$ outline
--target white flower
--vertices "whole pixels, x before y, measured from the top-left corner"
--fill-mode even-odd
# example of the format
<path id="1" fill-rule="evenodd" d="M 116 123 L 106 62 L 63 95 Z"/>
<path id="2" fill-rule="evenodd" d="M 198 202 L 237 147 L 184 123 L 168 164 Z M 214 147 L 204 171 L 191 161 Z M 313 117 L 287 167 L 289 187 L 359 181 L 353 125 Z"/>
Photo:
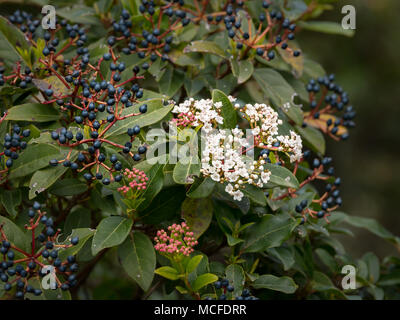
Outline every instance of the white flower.
<path id="1" fill-rule="evenodd" d="M 270 179 L 271 172 L 267 171 L 266 172 L 262 172 L 261 175 L 261 179 L 263 183 L 268 183 Z"/>
<path id="2" fill-rule="evenodd" d="M 225 191 L 229 194 L 231 194 L 233 191 L 233 186 L 230 184 L 228 184 L 225 189 Z"/>
<path id="3" fill-rule="evenodd" d="M 244 195 L 241 191 L 238 190 L 234 192 L 233 191 L 231 195 L 233 195 L 233 199 L 239 201 L 241 201 Z"/>

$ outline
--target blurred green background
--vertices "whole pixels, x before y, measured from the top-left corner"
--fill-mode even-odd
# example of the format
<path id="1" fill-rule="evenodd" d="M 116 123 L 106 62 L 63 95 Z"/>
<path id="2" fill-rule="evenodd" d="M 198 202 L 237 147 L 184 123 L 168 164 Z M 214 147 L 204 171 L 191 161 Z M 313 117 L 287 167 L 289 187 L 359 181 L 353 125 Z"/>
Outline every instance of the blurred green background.
<path id="1" fill-rule="evenodd" d="M 357 110 L 356 128 L 351 131 L 351 139 L 342 143 L 329 142 L 327 148 L 329 155 L 334 157 L 336 174 L 341 175 L 343 183 L 341 190 L 344 204 L 341 210 L 351 215 L 375 218 L 396 235 L 400 235 L 400 213 L 398 209 L 398 202 L 400 198 L 400 163 L 399 159 L 400 135 L 400 91 L 400 48 L 400 0 L 341 0 L 334 6 L 334 10 L 325 13 L 318 20 L 341 22 L 343 15 L 340 9 L 345 5 L 353 5 L 356 9 L 356 32 L 353 38 L 315 33 L 303 30 L 298 37 L 303 51 L 310 57 L 321 63 L 328 73 L 335 73 L 337 81 L 349 94 L 351 103 Z M 389 254 L 396 254 L 395 249 L 384 241 L 366 232 L 354 229 L 356 237 L 351 238 L 347 236 L 342 238 L 349 252 L 359 257 L 366 251 L 373 251 L 380 257 Z"/>

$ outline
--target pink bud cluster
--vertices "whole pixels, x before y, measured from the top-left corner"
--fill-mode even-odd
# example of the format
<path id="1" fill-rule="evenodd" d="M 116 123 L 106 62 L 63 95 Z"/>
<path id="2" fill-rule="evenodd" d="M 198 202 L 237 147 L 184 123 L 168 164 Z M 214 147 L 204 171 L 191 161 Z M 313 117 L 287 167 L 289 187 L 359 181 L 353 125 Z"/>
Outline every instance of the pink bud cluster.
<path id="1" fill-rule="evenodd" d="M 125 194 L 131 190 L 133 191 L 136 190 L 140 191 L 141 190 L 145 190 L 147 186 L 147 184 L 148 178 L 144 172 L 135 168 L 131 169 L 133 170 L 127 169 L 124 170 L 123 174 L 125 178 L 129 180 L 128 185 L 121 186 L 118 190 L 120 192 L 124 194 Z"/>
<path id="2" fill-rule="evenodd" d="M 180 224 L 174 224 L 168 227 L 169 234 L 163 229 L 157 231 L 157 236 L 153 239 L 156 243 L 154 248 L 161 253 L 178 254 L 182 254 L 188 256 L 194 251 L 193 247 L 198 244 L 198 241 L 194 238 L 193 233 L 184 221 Z"/>
<path id="3" fill-rule="evenodd" d="M 193 114 L 189 113 L 182 112 L 177 115 L 177 118 L 172 119 L 173 123 L 174 121 L 178 127 L 183 127 L 192 126 L 192 124 L 196 121 L 196 117 Z"/>

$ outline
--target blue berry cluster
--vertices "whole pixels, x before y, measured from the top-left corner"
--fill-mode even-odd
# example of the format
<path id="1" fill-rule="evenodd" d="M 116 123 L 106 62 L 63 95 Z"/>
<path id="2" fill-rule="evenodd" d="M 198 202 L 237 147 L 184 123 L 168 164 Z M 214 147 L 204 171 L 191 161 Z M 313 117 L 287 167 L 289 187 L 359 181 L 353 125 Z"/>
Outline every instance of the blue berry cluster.
<path id="1" fill-rule="evenodd" d="M 310 102 L 309 101 L 310 112 L 305 117 L 305 123 L 302 125 L 307 126 L 307 119 L 319 119 L 324 121 L 326 123 L 319 128 L 327 134 L 337 140 L 339 139 L 344 140 L 349 139 L 349 134 L 347 129 L 354 128 L 355 124 L 354 120 L 356 116 L 356 112 L 353 107 L 354 106 L 349 105 L 349 97 L 346 91 L 344 91 L 342 87 L 335 82 L 335 75 L 331 73 L 331 75 L 314 79 L 310 79 L 306 86 L 306 90 L 309 92 Z M 341 127 L 346 128 L 344 131 Z"/>
<path id="2" fill-rule="evenodd" d="M 335 210 L 342 205 L 342 199 L 340 196 L 340 192 L 339 188 L 341 184 L 341 177 L 335 177 L 335 172 L 334 167 L 332 164 L 333 159 L 330 157 L 324 157 L 321 159 L 317 157 L 312 158 L 312 154 L 310 150 L 306 150 L 303 154 L 304 160 L 308 161 L 313 171 L 312 172 L 309 177 L 310 180 L 321 181 L 324 183 L 323 193 L 318 200 L 313 200 L 312 204 L 305 200 L 300 201 L 295 207 L 295 211 L 300 214 L 302 214 L 302 224 L 306 221 L 307 214 L 314 218 L 325 218 L 329 216 L 331 212 Z"/>
<path id="3" fill-rule="evenodd" d="M 55 276 L 57 281 L 56 288 L 59 287 L 63 290 L 67 290 L 77 284 L 76 273 L 79 268 L 74 255 L 68 256 L 64 262 L 59 257 L 59 252 L 64 249 L 79 244 L 79 237 L 74 237 L 70 239 L 70 244 L 58 244 L 57 238 L 60 231 L 55 229 L 54 221 L 51 217 L 47 217 L 40 203 L 34 202 L 32 207 L 28 210 L 29 224 L 24 227 L 32 232 L 32 237 L 31 250 L 27 252 L 19 248 L 10 241 L 8 239 L 3 228 L 4 224 L 0 226 L 0 253 L 2 260 L 0 263 L 0 280 L 5 283 L 3 288 L 7 292 L 11 292 L 15 287 L 14 293 L 16 298 L 23 299 L 26 293 L 31 293 L 37 296 L 42 295 L 42 290 L 34 287 L 29 283 L 29 279 L 33 278 L 42 277 L 47 274 L 43 268 L 50 265 L 54 267 Z M 41 231 L 36 238 L 34 233 L 41 223 L 44 226 L 39 228 Z"/>
<path id="4" fill-rule="evenodd" d="M 19 10 L 16 10 L 13 14 L 8 17 L 8 20 L 12 23 L 18 26 L 21 31 L 29 36 L 29 38 L 33 38 L 35 34 L 35 32 L 41 24 L 41 21 L 38 19 L 34 19 L 33 15 L 27 12 Z"/>
<path id="5" fill-rule="evenodd" d="M 23 130 L 20 126 L 14 125 L 12 128 L 12 133 L 7 133 L 4 138 L 3 147 L 4 145 L 4 150 L 0 154 L 0 162 L 2 169 L 0 169 L 0 183 L 3 178 L 3 174 L 7 172 L 13 165 L 13 161 L 19 158 L 19 153 L 23 150 L 27 148 L 27 143 L 24 139 L 30 137 L 30 130 L 28 129 Z M 4 120 L 4 116 L 0 122 L 0 123 Z"/>
<path id="6" fill-rule="evenodd" d="M 235 289 L 232 285 L 231 286 L 228 279 L 222 279 L 220 280 L 219 280 L 214 283 L 214 287 L 216 291 L 218 301 L 219 300 L 258 300 L 258 298 L 254 297 L 251 293 L 249 289 L 243 289 L 242 293 L 235 297 L 233 293 Z M 210 297 L 205 298 L 208 300 L 216 300 Z"/>
<path id="7" fill-rule="evenodd" d="M 181 9 L 185 2 L 181 0 L 168 1 L 166 5 L 150 0 L 142 0 L 139 9 L 146 21 L 142 25 L 142 33 L 136 33 L 132 32 L 132 26 L 131 17 L 128 11 L 123 9 L 119 20 L 113 22 L 113 31 L 114 35 L 108 38 L 107 42 L 110 47 L 117 45 L 122 46 L 121 50 L 124 54 L 129 55 L 135 53 L 141 60 L 149 56 L 151 64 L 159 58 L 163 61 L 167 61 L 173 40 L 172 33 L 176 28 L 183 27 L 189 24 L 190 20 L 185 11 Z M 149 62 L 144 62 L 141 66 L 142 70 L 147 70 L 150 66 Z M 137 72 L 141 69 L 137 65 Z"/>
<path id="8" fill-rule="evenodd" d="M 78 149 L 79 153 L 76 161 L 71 161 L 68 157 L 62 160 L 52 159 L 49 165 L 56 166 L 61 163 L 75 171 L 81 172 L 85 170 L 89 171 L 84 174 L 84 178 L 89 181 L 93 179 L 101 180 L 103 184 L 107 185 L 114 181 L 120 182 L 122 177 L 118 172 L 122 170 L 122 165 L 118 158 L 117 152 L 109 155 L 103 147 L 107 146 L 119 149 L 123 154 L 128 155 L 135 161 L 139 161 L 147 150 L 145 145 L 139 146 L 136 152 L 132 151 L 134 141 L 142 129 L 138 125 L 128 128 L 126 133 L 127 141 L 122 145 L 106 139 L 105 135 L 113 126 L 118 121 L 134 116 L 138 116 L 147 112 L 147 104 L 141 104 L 136 112 L 122 115 L 123 110 L 132 106 L 136 99 L 141 98 L 143 93 L 137 84 L 132 85 L 128 90 L 115 84 L 120 79 L 117 71 L 122 72 L 125 68 L 124 63 L 111 63 L 110 68 L 112 72 L 112 80 L 108 82 L 104 80 L 86 82 L 81 80 L 77 85 L 82 87 L 82 95 L 78 96 L 80 108 L 74 101 L 74 97 L 68 97 L 68 102 L 55 98 L 57 103 L 67 109 L 73 111 L 72 123 L 79 128 L 76 133 L 64 127 L 52 132 L 51 137 L 61 146 Z M 105 178 L 99 170 L 100 167 L 108 171 L 111 175 Z M 54 93 L 48 88 L 45 93 L 50 99 Z M 68 82 L 72 82 L 73 75 L 65 77 Z M 95 173 L 90 171 L 95 168 Z M 85 131 L 89 133 L 85 137 Z M 117 173 L 114 178 L 113 173 Z"/>

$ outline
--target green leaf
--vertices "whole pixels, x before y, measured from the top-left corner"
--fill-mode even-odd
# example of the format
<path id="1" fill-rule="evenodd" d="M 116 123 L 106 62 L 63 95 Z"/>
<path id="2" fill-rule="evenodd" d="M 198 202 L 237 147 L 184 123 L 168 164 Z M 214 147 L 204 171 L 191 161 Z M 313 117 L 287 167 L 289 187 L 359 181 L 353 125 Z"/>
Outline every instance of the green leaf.
<path id="1" fill-rule="evenodd" d="M 50 76 L 43 79 L 33 79 L 32 81 L 36 87 L 40 90 L 44 91 L 50 87 L 51 87 L 54 92 L 54 95 L 67 95 L 72 93 L 72 89 L 67 87 L 66 86 L 58 77 L 54 75 L 55 76 Z M 49 106 L 51 105 L 46 105 Z"/>
<path id="2" fill-rule="evenodd" d="M 189 274 L 196 270 L 196 269 L 200 263 L 203 258 L 203 256 L 201 255 L 197 255 L 192 258 L 191 258 L 186 267 L 186 273 Z"/>
<path id="3" fill-rule="evenodd" d="M 231 59 L 230 61 L 233 75 L 237 78 L 237 84 L 241 84 L 247 81 L 252 75 L 254 71 L 254 67 L 251 61 L 249 60 L 244 60 L 238 61 Z"/>
<path id="4" fill-rule="evenodd" d="M 229 281 L 229 282 L 234 288 L 234 292 L 232 293 L 236 296 L 240 296 L 243 290 L 245 282 L 245 275 L 244 271 L 242 267 L 236 264 L 232 264 L 228 266 L 227 267 L 225 273 L 226 273 L 226 277 Z"/>
<path id="5" fill-rule="evenodd" d="M 2 16 L 0 16 L 0 31 L 4 37 L 10 47 L 14 50 L 17 57 L 9 57 L 14 61 L 19 60 L 18 57 L 22 58 L 27 65 L 31 67 L 30 52 L 30 48 L 28 43 L 23 33 L 6 19 Z"/>
<path id="6" fill-rule="evenodd" d="M 190 52 L 197 52 L 214 54 L 219 56 L 223 58 L 227 58 L 227 55 L 225 51 L 216 43 L 212 41 L 206 41 L 198 40 L 200 41 L 195 41 L 191 42 L 191 44 L 185 47 L 184 50 L 185 53 Z"/>
<path id="7" fill-rule="evenodd" d="M 43 122 L 53 121 L 58 120 L 60 116 L 59 112 L 50 105 L 41 104 L 37 103 L 27 103 L 10 108 L 7 115 L 6 120 L 24 121 Z"/>
<path id="8" fill-rule="evenodd" d="M 150 205 L 143 211 L 139 214 L 143 218 L 143 222 L 147 224 L 158 224 L 172 219 L 176 217 L 179 217 L 181 205 L 185 198 L 185 190 L 184 186 L 180 185 L 179 186 L 169 187 L 162 190 L 157 196 L 153 198 Z"/>
<path id="9" fill-rule="evenodd" d="M 138 210 L 140 211 L 146 209 L 151 203 L 154 198 L 161 190 L 163 186 L 163 180 L 164 176 L 163 171 L 163 165 L 159 164 L 154 164 L 148 172 L 146 172 L 147 176 L 149 179 L 147 182 L 146 188 L 141 197 L 145 200 L 139 205 Z"/>
<path id="10" fill-rule="evenodd" d="M 205 198 L 209 196 L 213 191 L 216 184 L 216 182 L 210 178 L 208 177 L 203 180 L 201 179 L 197 179 L 191 186 L 187 193 L 187 196 L 194 199 L 199 198 Z"/>
<path id="11" fill-rule="evenodd" d="M 315 251 L 315 252 L 321 261 L 328 267 L 330 271 L 334 273 L 337 272 L 337 264 L 333 256 L 326 250 L 321 248 L 317 248 Z"/>
<path id="12" fill-rule="evenodd" d="M 71 295 L 69 291 L 68 290 L 64 291 L 59 286 L 58 288 L 54 290 L 50 289 L 44 289 L 42 286 L 42 278 L 38 279 L 39 278 L 33 278 L 33 277 L 28 280 L 28 284 L 35 288 L 39 288 L 42 290 L 42 294 L 38 296 L 35 296 L 35 295 L 31 293 L 26 293 L 24 297 L 28 300 L 65 300 L 71 300 Z"/>
<path id="13" fill-rule="evenodd" d="M 326 147 L 324 135 L 321 132 L 321 131 L 313 127 L 309 126 L 305 127 L 307 128 L 303 128 L 300 126 L 296 126 L 296 129 L 305 140 L 309 143 L 311 148 L 315 151 L 324 155 Z"/>
<path id="14" fill-rule="evenodd" d="M 213 283 L 218 280 L 218 277 L 215 275 L 210 273 L 206 273 L 197 277 L 193 284 L 193 290 L 196 291 L 197 291 L 206 286 L 209 284 Z"/>
<path id="15" fill-rule="evenodd" d="M 292 51 L 285 50 L 283 49 L 279 46 L 277 46 L 277 50 L 282 58 L 287 64 L 291 66 L 292 70 L 292 72 L 296 78 L 298 78 L 302 76 L 304 68 L 304 56 L 302 53 L 301 55 L 296 57 L 294 56 Z M 290 46 L 292 50 L 300 50 L 299 46 L 295 43 L 292 42 Z"/>
<path id="16" fill-rule="evenodd" d="M 318 271 L 314 271 L 313 276 L 312 282 L 311 283 L 313 290 L 318 291 L 322 291 L 322 292 L 326 291 L 335 295 L 343 299 L 347 299 L 347 298 L 344 293 L 334 286 L 332 282 L 328 276 L 323 273 Z"/>
<path id="17" fill-rule="evenodd" d="M 222 102 L 222 104 L 221 113 L 224 119 L 224 124 L 223 122 L 222 128 L 228 128 L 232 129 L 236 127 L 237 123 L 237 114 L 235 109 L 229 99 L 222 91 L 215 89 L 212 92 L 212 99 L 214 103 L 218 102 Z"/>
<path id="18" fill-rule="evenodd" d="M 175 166 L 173 172 L 173 178 L 176 183 L 181 184 L 190 184 L 193 180 L 193 176 L 199 176 L 200 174 L 200 161 L 198 157 L 199 156 L 193 156 L 189 157 L 181 158 Z"/>
<path id="19" fill-rule="evenodd" d="M 299 27 L 307 30 L 331 34 L 343 35 L 344 36 L 351 37 L 354 35 L 355 31 L 351 29 L 345 29 L 338 23 L 327 21 L 299 21 L 298 23 Z"/>
<path id="20" fill-rule="evenodd" d="M 31 241 L 27 234 L 26 234 L 13 222 L 7 218 L 3 216 L 0 216 L 0 225 L 3 225 L 3 230 L 8 240 L 15 245 L 27 252 L 29 247 L 30 248 Z"/>
<path id="21" fill-rule="evenodd" d="M 84 246 L 88 240 L 92 238 L 95 232 L 95 230 L 88 228 L 76 228 L 72 230 L 72 232 L 67 238 L 65 242 L 68 245 L 73 237 L 79 237 L 79 241 L 78 244 L 63 250 L 59 250 L 59 258 L 63 260 L 67 259 L 68 256 L 72 255 L 76 255 Z"/>
<path id="22" fill-rule="evenodd" d="M 68 235 L 72 233 L 73 229 L 85 228 L 89 228 L 91 224 L 91 213 L 89 209 L 82 207 L 77 207 L 74 209 L 68 214 L 64 225 L 63 232 Z"/>
<path id="23" fill-rule="evenodd" d="M 105 134 L 105 137 L 116 136 L 120 134 L 126 133 L 127 129 L 138 125 L 142 128 L 151 125 L 160 121 L 170 113 L 173 108 L 173 105 L 163 106 L 161 99 L 155 99 L 154 104 L 158 104 L 158 108 L 155 108 L 153 111 L 149 110 L 144 114 L 136 116 L 129 117 L 125 119 L 116 122 L 114 126 Z M 126 114 L 130 114 L 136 111 L 129 108 L 125 109 L 122 115 Z M 150 101 L 144 101 L 149 107 Z M 142 105 L 143 103 L 139 104 Z"/>
<path id="24" fill-rule="evenodd" d="M 140 232 L 134 232 L 132 237 L 128 237 L 122 245 L 118 249 L 118 255 L 124 269 L 131 278 L 145 291 L 149 288 L 153 280 L 156 263 L 156 255 L 151 241 L 146 235 Z"/>
<path id="25" fill-rule="evenodd" d="M 118 216 L 110 216 L 102 220 L 98 226 L 94 235 L 92 246 L 92 252 L 94 255 L 98 253 L 105 248 L 116 246 L 120 244 L 125 240 L 129 233 L 133 224 L 133 220 Z"/>
<path id="26" fill-rule="evenodd" d="M 276 258 L 282 262 L 285 271 L 289 270 L 294 264 L 295 263 L 294 254 L 293 250 L 289 247 L 277 247 L 275 248 L 271 248 L 267 250 L 268 255 L 270 255 Z"/>
<path id="27" fill-rule="evenodd" d="M 209 198 L 203 199 L 196 199 L 186 198 L 182 205 L 181 213 L 182 217 L 186 222 L 193 232 L 195 237 L 198 238 L 207 230 L 211 222 L 212 218 L 213 206 L 211 201 Z"/>
<path id="28" fill-rule="evenodd" d="M 380 286 L 391 286 L 400 285 L 400 270 L 396 269 L 398 270 L 394 270 L 387 274 L 381 276 L 378 283 L 376 283 Z"/>
<path id="29" fill-rule="evenodd" d="M 246 252 L 256 252 L 266 250 L 266 249 L 280 246 L 290 235 L 299 222 L 294 219 L 288 214 L 281 214 L 275 215 L 265 214 L 259 222 L 246 229 L 244 239 L 245 237 L 245 242 L 243 243 L 241 251 Z"/>
<path id="30" fill-rule="evenodd" d="M 255 203 L 259 205 L 264 206 L 267 204 L 267 200 L 265 195 L 264 194 L 263 190 L 253 185 L 251 185 L 247 184 L 243 190 L 242 188 L 243 193 L 250 199 Z"/>
<path id="31" fill-rule="evenodd" d="M 259 68 L 254 71 L 253 76 L 267 97 L 271 99 L 276 106 L 277 107 L 282 108 L 284 104 L 290 103 L 290 109 L 283 109 L 286 115 L 296 123 L 296 124 L 301 125 L 303 121 L 303 114 L 301 110 L 298 106 L 293 105 L 293 97 L 297 94 L 294 90 L 284 78 L 276 71 L 270 68 Z"/>
<path id="32" fill-rule="evenodd" d="M 197 94 L 204 88 L 205 84 L 205 83 L 204 79 L 195 77 L 197 78 L 191 79 L 186 79 L 184 82 L 184 87 L 186 91 L 188 97 L 193 97 Z"/>
<path id="33" fill-rule="evenodd" d="M 354 216 L 350 216 L 342 212 L 332 212 L 333 216 L 339 215 L 344 216 L 343 221 L 351 225 L 359 228 L 363 228 L 376 235 L 396 245 L 396 246 L 400 245 L 400 238 L 394 235 L 380 224 L 374 219 Z"/>
<path id="34" fill-rule="evenodd" d="M 154 272 L 159 275 L 170 280 L 175 280 L 179 279 L 179 274 L 177 270 L 173 268 L 168 266 L 163 266 L 165 267 L 161 267 L 155 270 Z"/>
<path id="35" fill-rule="evenodd" d="M 308 7 L 306 3 L 302 0 L 290 0 L 292 1 L 284 2 L 280 2 L 279 6 L 284 13 L 286 18 L 288 18 L 290 21 L 299 19 L 303 14 L 307 12 Z"/>
<path id="36" fill-rule="evenodd" d="M 314 78 L 323 77 L 326 73 L 322 66 L 318 63 L 315 61 L 311 60 L 307 58 L 304 58 L 304 73 L 308 75 L 309 77 Z"/>
<path id="37" fill-rule="evenodd" d="M 86 183 L 84 183 L 77 179 L 71 178 L 72 179 L 67 179 L 59 180 L 54 183 L 49 190 L 52 194 L 59 196 L 70 196 L 80 194 L 86 191 L 87 191 L 88 187 Z"/>
<path id="38" fill-rule="evenodd" d="M 160 79 L 159 84 L 160 92 L 168 97 L 171 97 L 176 94 L 183 84 L 184 80 L 184 75 L 183 75 L 170 66 L 169 66 L 165 71 Z"/>
<path id="39" fill-rule="evenodd" d="M 48 144 L 39 144 L 30 146 L 28 152 L 23 152 L 17 160 L 15 161 L 10 174 L 10 178 L 16 178 L 25 176 L 37 171 L 38 170 L 49 165 L 49 161 L 60 156 L 61 155 L 60 148 L 56 146 Z"/>
<path id="40" fill-rule="evenodd" d="M 367 265 L 368 270 L 369 280 L 371 283 L 375 283 L 379 280 L 380 272 L 380 265 L 378 257 L 373 253 L 372 252 L 368 252 L 362 257 L 362 261 L 363 259 Z"/>
<path id="41" fill-rule="evenodd" d="M 257 279 L 254 282 L 252 286 L 257 289 L 261 289 L 263 288 L 282 292 L 287 294 L 291 294 L 295 292 L 296 291 L 298 287 L 292 278 L 286 276 L 280 277 L 279 277 L 267 274 L 269 275 L 262 275 Z"/>
<path id="42" fill-rule="evenodd" d="M 231 235 L 228 233 L 224 234 L 226 235 L 228 245 L 232 247 L 238 244 L 239 243 L 243 242 L 245 240 L 243 240 L 239 238 L 235 238 Z"/>
<path id="43" fill-rule="evenodd" d="M 263 166 L 271 172 L 271 174 L 269 182 L 273 183 L 279 186 L 282 186 L 290 188 L 296 188 L 296 190 L 299 186 L 299 183 L 297 179 L 290 170 L 282 166 L 277 165 L 275 164 L 265 163 Z"/>
<path id="44" fill-rule="evenodd" d="M 32 177 L 30 181 L 29 188 L 30 188 L 29 193 L 29 199 L 33 199 L 40 193 L 44 191 L 56 182 L 69 168 L 62 166 L 58 166 L 56 167 L 52 167 L 40 170 L 35 172 Z M 78 152 L 73 150 L 70 155 L 70 160 L 73 161 L 76 159 Z M 54 156 L 49 157 L 54 159 Z"/>
<path id="45" fill-rule="evenodd" d="M 72 7 L 68 7 L 58 8 L 57 11 L 57 15 L 70 21 L 74 23 L 85 24 L 100 25 L 99 20 L 95 15 L 96 15 L 96 13 L 94 9 L 90 7 L 82 5 L 76 5 Z"/>
<path id="46" fill-rule="evenodd" d="M 3 190 L 1 194 L 0 193 L 1 202 L 6 210 L 10 215 L 10 216 L 14 218 L 17 216 L 18 212 L 15 208 L 20 205 L 22 201 L 21 193 L 22 192 L 18 189 L 14 190 Z"/>
<path id="47" fill-rule="evenodd" d="M 176 286 L 175 289 L 181 294 L 187 294 L 188 292 L 188 290 L 181 286 Z"/>

